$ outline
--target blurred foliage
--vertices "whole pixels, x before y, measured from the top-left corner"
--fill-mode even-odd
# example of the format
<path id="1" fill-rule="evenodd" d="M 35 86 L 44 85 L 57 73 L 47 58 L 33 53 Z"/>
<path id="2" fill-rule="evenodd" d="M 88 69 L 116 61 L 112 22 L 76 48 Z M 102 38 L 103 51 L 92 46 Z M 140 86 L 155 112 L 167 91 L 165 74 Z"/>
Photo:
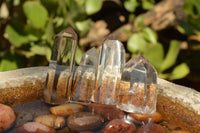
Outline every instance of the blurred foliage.
<path id="1" fill-rule="evenodd" d="M 185 62 L 182 63 L 174 67 L 175 64 L 180 50 L 180 42 L 176 40 L 172 40 L 170 43 L 170 45 L 166 55 L 164 55 L 164 49 L 162 44 L 158 42 L 158 38 L 156 33 L 151 29 L 149 27 L 145 27 L 136 33 L 132 34 L 129 38 L 127 42 L 127 47 L 128 51 L 132 53 L 132 57 L 133 56 L 137 54 L 141 54 L 150 61 L 157 70 L 158 72 L 158 76 L 161 78 L 173 80 L 184 78 L 190 72 L 189 68 Z M 173 68 L 170 73 L 168 72 L 167 74 L 165 71 L 171 68 L 172 66 Z"/>
<path id="2" fill-rule="evenodd" d="M 50 60 L 51 50 L 55 34 L 69 26 L 71 26 L 78 34 L 80 38 L 86 37 L 91 28 L 95 23 L 92 16 L 100 12 L 104 4 L 103 0 L 27 0 L 22 2 L 21 0 L 7 0 L 6 4 L 12 7 L 22 7 L 22 12 L 19 11 L 20 17 L 11 20 L 6 26 L 4 36 L 11 44 L 6 48 L 0 47 L 0 51 L 4 51 L 0 55 L 0 71 L 12 70 L 17 68 L 38 65 L 48 65 L 48 61 Z M 188 66 L 188 62 L 180 62 L 178 59 L 181 49 L 181 42 L 177 40 L 171 40 L 167 50 L 164 46 L 159 40 L 157 33 L 148 27 L 143 27 L 143 19 L 140 14 L 153 8 L 156 3 L 156 0 L 125 0 L 120 2 L 119 6 L 128 12 L 130 22 L 136 19 L 137 26 L 134 27 L 135 31 L 129 31 L 131 35 L 127 41 L 126 47 L 129 53 L 133 56 L 137 54 L 142 54 L 154 65 L 158 72 L 159 77 L 171 80 L 180 79 L 185 77 L 190 73 L 190 69 Z M 182 34 L 188 36 L 194 35 L 200 38 L 200 24 L 198 20 L 200 20 L 200 7 L 199 0 L 189 0 L 184 3 L 183 9 L 188 17 L 187 21 L 183 21 L 177 26 L 177 30 Z M 84 51 L 83 46 L 77 46 L 76 63 L 78 64 Z M 137 12 L 139 8 L 143 12 Z M 198 51 L 200 47 L 195 47 Z"/>
<path id="3" fill-rule="evenodd" d="M 158 41 L 158 37 L 156 32 L 154 32 L 151 28 L 143 26 L 143 19 L 141 15 L 138 15 L 136 19 L 136 23 L 134 28 L 132 28 L 136 30 L 132 34 L 127 41 L 127 48 L 130 53 L 134 56 L 137 54 L 141 54 L 151 62 L 156 69 L 160 78 L 172 80 L 182 79 L 190 73 L 190 69 L 187 64 L 186 62 L 181 62 L 183 63 L 177 65 L 176 63 L 178 55 L 179 55 L 181 42 L 180 42 L 176 40 L 172 40 L 169 45 L 169 48 L 165 56 L 165 53 L 163 45 Z M 130 12 L 134 12 L 137 7 L 142 6 L 135 0 L 128 0 L 123 4 L 125 4 L 125 8 Z M 152 8 L 155 1 L 144 1 L 146 0 L 142 1 L 142 5 L 143 9 L 147 10 Z"/>
<path id="4" fill-rule="evenodd" d="M 57 33 L 69 26 L 73 27 L 78 33 L 80 37 L 85 36 L 88 32 L 93 24 L 94 22 L 87 16 L 97 13 L 101 9 L 102 5 L 102 0 L 35 0 L 31 1 L 29 0 L 22 2 L 19 0 L 8 0 L 7 4 L 11 6 L 17 6 L 22 5 L 23 12 L 19 15 L 24 15 L 26 19 L 25 20 L 18 18 L 17 20 L 13 19 L 11 21 L 6 27 L 4 36 L 8 39 L 11 44 L 10 49 L 5 52 L 1 58 L 0 67 L 0 71 L 4 71 L 9 70 L 16 69 L 20 67 L 18 61 L 19 61 L 18 56 L 25 57 L 27 62 L 22 63 L 22 66 L 27 66 L 28 63 L 31 66 L 35 65 L 35 61 L 42 56 L 44 58 L 43 62 L 46 62 L 46 66 L 50 58 L 51 52 L 51 48 L 53 44 L 53 38 L 56 32 Z M 75 60 L 77 64 L 81 59 L 82 53 L 81 49 L 78 46 Z"/>

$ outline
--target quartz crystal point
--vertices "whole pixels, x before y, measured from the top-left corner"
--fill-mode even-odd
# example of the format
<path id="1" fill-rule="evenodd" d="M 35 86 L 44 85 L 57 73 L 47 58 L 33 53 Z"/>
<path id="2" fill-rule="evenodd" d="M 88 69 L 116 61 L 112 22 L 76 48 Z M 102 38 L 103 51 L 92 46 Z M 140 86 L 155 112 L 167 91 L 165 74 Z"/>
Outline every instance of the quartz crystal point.
<path id="1" fill-rule="evenodd" d="M 73 30 L 72 28 L 68 28 L 66 29 L 55 36 L 54 45 L 53 44 L 51 59 L 49 65 L 47 77 L 46 81 L 46 85 L 44 91 L 44 100 L 46 103 L 55 104 L 61 104 L 69 101 L 69 97 L 71 92 L 72 80 L 74 65 L 75 54 L 77 42 L 77 35 Z"/>
<path id="2" fill-rule="evenodd" d="M 100 50 L 100 54 L 98 64 L 97 75 L 95 88 L 95 92 L 93 97 L 93 101 L 99 103 L 104 104 L 108 104 L 112 105 L 116 103 L 119 86 L 121 75 L 125 62 L 125 50 L 123 44 L 119 41 L 113 36 L 112 35 L 108 37 L 108 38 L 102 45 Z"/>
<path id="3" fill-rule="evenodd" d="M 118 100 L 117 107 L 127 112 L 135 113 L 150 114 L 156 112 L 156 106 L 157 98 L 156 91 L 157 77 L 157 73 L 155 69 L 150 63 L 149 61 L 142 56 L 141 55 L 137 55 L 127 62 L 124 68 L 121 79 L 120 83 L 120 87 L 118 96 Z"/>
<path id="4" fill-rule="evenodd" d="M 75 72 L 74 77 L 74 81 L 72 89 L 71 101 L 78 102 L 82 102 L 87 103 L 91 102 L 91 97 L 93 93 L 93 89 L 95 85 L 95 81 L 96 69 L 98 60 L 98 56 L 97 52 L 95 48 L 92 48 L 86 52 L 82 57 L 81 61 L 78 67 Z"/>

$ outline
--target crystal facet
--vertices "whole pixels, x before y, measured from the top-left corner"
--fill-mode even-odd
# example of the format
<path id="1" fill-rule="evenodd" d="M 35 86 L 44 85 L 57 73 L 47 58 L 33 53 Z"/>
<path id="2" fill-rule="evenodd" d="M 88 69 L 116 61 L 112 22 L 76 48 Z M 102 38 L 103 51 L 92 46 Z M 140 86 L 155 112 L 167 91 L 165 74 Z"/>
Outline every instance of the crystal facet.
<path id="1" fill-rule="evenodd" d="M 95 85 L 95 73 L 97 65 L 98 60 L 98 56 L 97 52 L 95 48 L 92 48 L 86 52 L 83 56 L 81 60 L 80 64 L 76 70 L 74 76 L 74 81 L 72 89 L 71 100 L 75 102 L 83 102 L 87 103 L 91 101 L 91 98 L 93 93 L 93 89 Z"/>
<path id="2" fill-rule="evenodd" d="M 125 63 L 125 50 L 123 45 L 120 41 L 116 40 L 114 36 L 110 35 L 108 38 L 103 44 L 101 47 L 98 65 L 96 82 L 95 89 L 94 97 L 93 101 L 98 103 L 107 104 L 111 104 L 111 105 L 115 104 L 119 87 L 119 83 L 121 76 L 122 71 Z"/>
<path id="3" fill-rule="evenodd" d="M 141 55 L 137 55 L 127 62 L 124 68 L 121 79 L 119 92 L 118 96 L 118 100 L 117 107 L 127 112 L 135 113 L 150 114 L 155 112 L 156 110 L 157 95 L 156 94 L 157 74 L 157 73 L 155 69 L 149 62 L 149 61 L 142 56 Z"/>
<path id="4" fill-rule="evenodd" d="M 48 72 L 46 81 L 46 85 L 44 91 L 44 101 L 51 104 L 61 104 L 66 102 L 69 101 L 69 97 L 71 89 L 72 83 L 72 78 L 74 66 L 75 53 L 76 49 L 77 41 L 77 35 L 73 30 L 72 28 L 67 28 L 67 29 L 61 32 L 55 36 L 54 44 L 52 50 L 51 60 L 49 64 Z"/>

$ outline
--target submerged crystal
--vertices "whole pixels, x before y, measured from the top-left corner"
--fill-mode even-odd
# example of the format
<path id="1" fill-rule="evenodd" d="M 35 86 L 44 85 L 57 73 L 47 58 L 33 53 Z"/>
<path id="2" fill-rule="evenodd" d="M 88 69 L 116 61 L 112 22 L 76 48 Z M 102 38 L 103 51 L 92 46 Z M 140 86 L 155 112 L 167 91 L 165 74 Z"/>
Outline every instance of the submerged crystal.
<path id="1" fill-rule="evenodd" d="M 91 101 L 91 98 L 93 93 L 93 89 L 95 85 L 95 73 L 98 59 L 98 55 L 96 49 L 94 48 L 92 48 L 86 52 L 83 56 L 81 60 L 80 64 L 76 70 L 74 76 L 74 81 L 72 89 L 71 100 L 71 101 L 78 102 L 85 102 L 87 103 Z"/>
<path id="2" fill-rule="evenodd" d="M 47 77 L 46 81 L 46 85 L 44 91 L 44 101 L 51 104 L 61 104 L 67 102 L 69 99 L 70 92 L 72 84 L 72 79 L 74 64 L 75 54 L 77 42 L 77 35 L 73 30 L 72 28 L 68 28 L 66 29 L 55 36 L 54 45 L 53 44 L 51 59 L 49 65 Z"/>
<path id="3" fill-rule="evenodd" d="M 123 45 L 120 41 L 116 40 L 114 36 L 110 35 L 108 38 L 103 44 L 101 47 L 98 65 L 96 83 L 95 88 L 95 92 L 93 97 L 93 101 L 98 103 L 107 104 L 115 104 L 117 97 L 121 75 L 125 62 L 125 50 Z"/>
<path id="4" fill-rule="evenodd" d="M 119 92 L 118 95 L 118 100 L 117 107 L 127 112 L 135 113 L 150 114 L 156 112 L 156 106 L 157 98 L 156 91 L 157 77 L 157 73 L 155 69 L 150 63 L 149 61 L 142 56 L 141 55 L 137 55 L 127 62 L 124 68 L 121 79 Z"/>

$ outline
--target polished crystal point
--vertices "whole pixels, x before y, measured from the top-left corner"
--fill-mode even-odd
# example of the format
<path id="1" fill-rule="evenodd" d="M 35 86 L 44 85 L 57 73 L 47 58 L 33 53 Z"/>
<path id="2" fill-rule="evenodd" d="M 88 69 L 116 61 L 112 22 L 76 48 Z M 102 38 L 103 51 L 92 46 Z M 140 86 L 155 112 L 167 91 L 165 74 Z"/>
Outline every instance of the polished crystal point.
<path id="1" fill-rule="evenodd" d="M 90 49 L 82 56 L 79 66 L 80 65 L 88 65 L 97 66 L 98 60 L 98 55 L 97 51 L 95 47 L 94 47 Z"/>
<path id="2" fill-rule="evenodd" d="M 96 81 L 95 92 L 93 97 L 93 101 L 98 103 L 107 104 L 111 104 L 111 105 L 115 104 L 117 96 L 117 92 L 119 87 L 119 83 L 121 76 L 122 71 L 125 63 L 125 50 L 123 45 L 120 41 L 116 40 L 114 36 L 109 36 L 107 40 L 103 42 L 102 46 L 101 46 L 98 64 L 97 75 Z"/>
<path id="3" fill-rule="evenodd" d="M 155 69 L 149 61 L 142 56 L 141 55 L 137 55 L 127 62 L 124 68 L 121 79 L 119 92 L 118 95 L 119 95 L 118 100 L 117 107 L 127 112 L 135 113 L 150 114 L 156 112 L 156 107 L 157 97 L 156 93 L 157 77 L 157 73 Z"/>
<path id="4" fill-rule="evenodd" d="M 53 44 L 51 59 L 49 65 L 47 77 L 46 84 L 44 91 L 44 101 L 51 104 L 61 104 L 69 101 L 69 97 L 71 89 L 73 72 L 74 66 L 75 55 L 77 44 L 77 34 L 74 32 L 72 28 L 67 28 L 55 36 L 54 45 Z"/>
<path id="5" fill-rule="evenodd" d="M 109 35 L 107 39 L 110 40 L 116 40 L 117 42 L 117 38 L 113 35 L 111 35 L 113 34 Z"/>
<path id="6" fill-rule="evenodd" d="M 96 70 L 98 58 L 98 54 L 95 48 L 92 48 L 86 52 L 82 57 L 80 64 L 76 70 L 74 76 L 74 81 L 72 89 L 71 100 L 71 101 L 76 102 L 82 102 L 87 103 L 91 102 L 91 98 L 93 93 L 93 89 L 95 85 L 95 80 Z"/>

